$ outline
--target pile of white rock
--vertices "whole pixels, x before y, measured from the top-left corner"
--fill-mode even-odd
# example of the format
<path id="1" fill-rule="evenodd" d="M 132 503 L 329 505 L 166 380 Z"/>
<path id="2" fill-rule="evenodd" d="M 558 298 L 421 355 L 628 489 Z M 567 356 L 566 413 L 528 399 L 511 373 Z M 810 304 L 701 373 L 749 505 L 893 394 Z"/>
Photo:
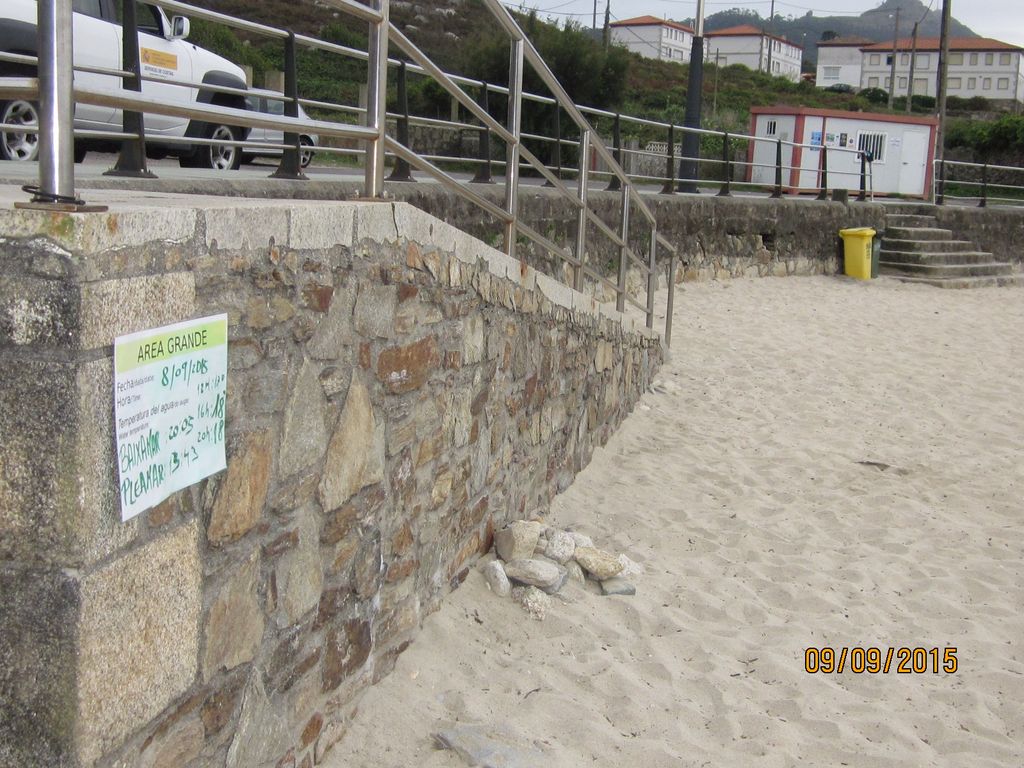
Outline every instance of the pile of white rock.
<path id="1" fill-rule="evenodd" d="M 591 538 L 578 532 L 558 529 L 535 520 L 519 520 L 495 533 L 494 546 L 495 559 L 487 561 L 480 567 L 489 587 L 499 597 L 511 597 L 523 606 L 534 618 L 542 619 L 551 604 L 550 595 L 557 594 L 570 580 L 584 586 L 588 581 L 598 584 L 603 595 L 635 595 L 636 589 L 631 580 L 643 574 L 642 567 L 623 554 L 617 555 L 595 547 Z"/>

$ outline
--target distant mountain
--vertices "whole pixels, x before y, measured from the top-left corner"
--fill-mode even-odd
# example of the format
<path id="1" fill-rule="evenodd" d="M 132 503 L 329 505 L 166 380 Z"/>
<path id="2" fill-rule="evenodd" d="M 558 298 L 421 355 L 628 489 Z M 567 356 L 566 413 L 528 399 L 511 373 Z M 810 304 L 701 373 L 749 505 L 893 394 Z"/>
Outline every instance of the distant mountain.
<path id="1" fill-rule="evenodd" d="M 919 36 L 939 37 L 941 21 L 941 3 L 932 3 L 939 8 L 929 11 L 927 6 L 919 0 L 885 0 L 880 5 L 857 16 L 815 16 L 810 10 L 804 16 L 783 16 L 777 13 L 772 20 L 764 19 L 755 11 L 733 9 L 716 13 L 706 18 L 706 30 L 710 32 L 741 24 L 752 24 L 804 48 L 804 60 L 815 65 L 817 57 L 817 43 L 827 35 L 834 37 L 860 36 L 876 42 L 893 40 L 895 19 L 889 16 L 900 8 L 899 31 L 900 37 L 910 37 L 914 22 L 919 22 Z M 953 18 L 950 31 L 951 37 L 979 37 L 970 29 Z"/>

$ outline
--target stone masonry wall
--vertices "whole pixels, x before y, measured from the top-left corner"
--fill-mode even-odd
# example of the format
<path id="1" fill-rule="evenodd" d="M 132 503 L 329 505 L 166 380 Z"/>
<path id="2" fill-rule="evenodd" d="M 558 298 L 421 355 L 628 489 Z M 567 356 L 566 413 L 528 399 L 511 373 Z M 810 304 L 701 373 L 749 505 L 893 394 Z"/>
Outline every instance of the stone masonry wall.
<path id="1" fill-rule="evenodd" d="M 407 204 L 268 203 L 218 200 L 205 209 L 168 206 L 79 215 L 0 211 L 0 595 L 0 765 L 177 768 L 309 768 L 340 737 L 361 690 L 388 673 L 424 618 L 489 546 L 494 528 L 546 508 L 629 412 L 663 359 L 658 337 Z M 112 342 L 117 335 L 224 311 L 229 315 L 228 469 L 121 524 L 114 460 Z"/>

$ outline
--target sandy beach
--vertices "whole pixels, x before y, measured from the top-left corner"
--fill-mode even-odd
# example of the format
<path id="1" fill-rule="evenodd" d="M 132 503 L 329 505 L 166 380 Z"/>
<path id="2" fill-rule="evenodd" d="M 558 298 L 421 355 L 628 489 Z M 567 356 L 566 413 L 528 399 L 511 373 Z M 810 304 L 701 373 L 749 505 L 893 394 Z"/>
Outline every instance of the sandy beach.
<path id="1" fill-rule="evenodd" d="M 467 763 L 454 752 L 437 750 L 431 734 L 453 724 L 472 724 L 545 767 L 820 766 L 1021 766 L 1024 758 L 1024 288 L 948 291 L 884 279 L 865 284 L 830 276 L 685 284 L 677 295 L 672 355 L 630 419 L 550 509 L 549 523 L 589 534 L 600 547 L 626 554 L 646 568 L 633 597 L 604 597 L 573 584 L 544 621 L 532 620 L 517 604 L 492 595 L 476 569 L 430 618 L 390 676 L 365 694 L 348 731 L 324 760 L 332 768 L 453 768 Z M 957 672 L 916 674 L 878 673 L 809 674 L 804 670 L 806 648 L 956 648 Z"/>

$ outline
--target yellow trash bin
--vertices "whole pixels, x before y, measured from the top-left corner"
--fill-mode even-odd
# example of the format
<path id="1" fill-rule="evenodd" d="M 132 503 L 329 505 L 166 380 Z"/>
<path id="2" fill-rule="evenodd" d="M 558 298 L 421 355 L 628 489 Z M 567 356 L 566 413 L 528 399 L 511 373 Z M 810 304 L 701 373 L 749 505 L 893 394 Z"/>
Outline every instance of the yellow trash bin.
<path id="1" fill-rule="evenodd" d="M 839 234 L 844 244 L 844 273 L 848 276 L 864 280 L 872 279 L 872 244 L 873 238 L 876 233 L 874 229 L 867 227 L 860 227 L 840 230 Z"/>

